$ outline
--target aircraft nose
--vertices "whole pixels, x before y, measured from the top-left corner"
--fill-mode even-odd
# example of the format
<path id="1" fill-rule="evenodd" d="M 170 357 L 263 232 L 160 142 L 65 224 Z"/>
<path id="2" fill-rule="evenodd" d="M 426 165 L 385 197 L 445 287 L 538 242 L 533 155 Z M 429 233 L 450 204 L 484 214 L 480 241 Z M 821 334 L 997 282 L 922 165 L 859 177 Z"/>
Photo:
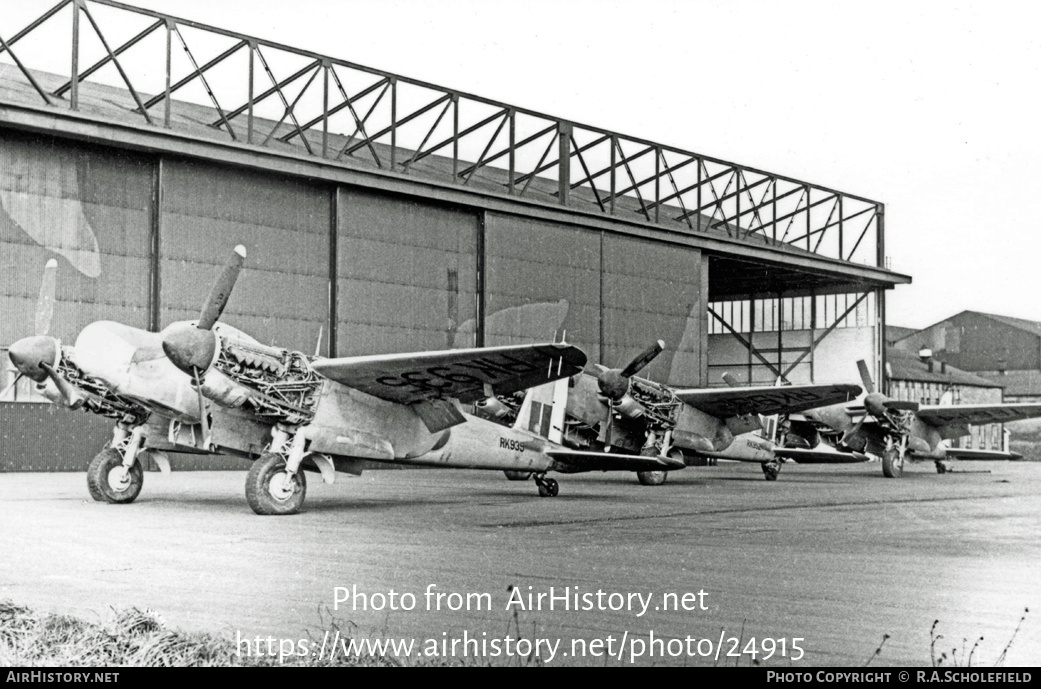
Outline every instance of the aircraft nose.
<path id="1" fill-rule="evenodd" d="M 208 369 L 214 358 L 216 351 L 216 336 L 214 332 L 207 330 L 203 330 L 191 325 L 182 326 L 169 328 L 163 335 L 162 347 L 165 354 L 174 365 L 182 371 L 191 375 L 195 369 L 202 371 Z"/>
<path id="2" fill-rule="evenodd" d="M 53 366 L 58 358 L 58 344 L 55 338 L 47 336 L 34 336 L 21 339 L 12 344 L 8 353 L 11 360 L 16 369 L 24 376 L 38 383 L 42 383 L 48 377 L 46 372 L 40 365 L 44 363 Z"/>

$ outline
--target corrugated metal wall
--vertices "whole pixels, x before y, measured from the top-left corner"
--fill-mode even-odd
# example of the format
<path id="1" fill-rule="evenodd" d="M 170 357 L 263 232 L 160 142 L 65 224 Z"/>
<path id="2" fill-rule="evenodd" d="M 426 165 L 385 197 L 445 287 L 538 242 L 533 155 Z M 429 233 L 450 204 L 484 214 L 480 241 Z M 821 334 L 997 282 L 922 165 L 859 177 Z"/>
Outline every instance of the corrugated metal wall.
<path id="1" fill-rule="evenodd" d="M 52 257 L 59 259 L 54 313 L 51 334 L 70 343 L 84 326 L 99 319 L 115 320 L 140 327 L 148 327 L 152 165 L 146 158 L 82 146 L 0 132 L 0 335 L 0 348 L 33 333 L 34 314 L 45 263 Z"/>
<path id="2" fill-rule="evenodd" d="M 247 246 L 248 258 L 222 320 L 269 344 L 314 353 L 320 330 L 327 321 L 331 192 L 328 187 L 309 185 L 296 180 L 190 162 L 162 160 L 162 213 L 160 219 L 161 325 L 197 318 L 212 284 L 237 243 Z"/>
<path id="3" fill-rule="evenodd" d="M 0 402 L 0 472 L 45 471 L 85 471 L 90 461 L 112 437 L 112 420 L 95 415 L 79 412 L 70 412 L 50 404 Z"/>
<path id="4" fill-rule="evenodd" d="M 477 244 L 479 216 L 475 211 L 446 207 L 358 189 L 340 189 L 337 205 L 337 341 L 340 356 L 475 347 L 477 307 Z"/>

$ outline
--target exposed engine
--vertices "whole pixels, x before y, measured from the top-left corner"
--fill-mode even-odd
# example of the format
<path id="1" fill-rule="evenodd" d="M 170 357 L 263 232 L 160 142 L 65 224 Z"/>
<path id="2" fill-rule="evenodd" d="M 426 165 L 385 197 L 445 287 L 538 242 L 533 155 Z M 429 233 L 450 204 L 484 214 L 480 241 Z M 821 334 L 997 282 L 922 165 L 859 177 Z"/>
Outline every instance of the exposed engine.
<path id="1" fill-rule="evenodd" d="M 243 406 L 274 423 L 297 425 L 306 424 L 313 419 L 318 401 L 317 393 L 323 379 L 311 369 L 308 357 L 301 353 L 262 345 L 219 335 L 220 340 L 219 355 L 213 367 L 234 382 L 249 389 L 247 394 L 233 406 Z M 207 375 L 206 386 L 212 385 Z"/>
<path id="2" fill-rule="evenodd" d="M 612 412 L 626 419 L 642 419 L 650 429 L 663 431 L 674 428 L 682 403 L 671 389 L 647 380 L 631 378 L 628 393 L 618 401 L 611 404 Z"/>
<path id="3" fill-rule="evenodd" d="M 99 380 L 82 372 L 72 361 L 66 352 L 66 348 L 62 346 L 56 372 L 73 386 L 89 393 L 85 398 L 82 408 L 87 411 L 114 419 L 124 420 L 128 417 L 133 419 L 132 426 L 144 423 L 150 413 L 145 407 L 130 399 L 113 393 L 107 385 Z"/>

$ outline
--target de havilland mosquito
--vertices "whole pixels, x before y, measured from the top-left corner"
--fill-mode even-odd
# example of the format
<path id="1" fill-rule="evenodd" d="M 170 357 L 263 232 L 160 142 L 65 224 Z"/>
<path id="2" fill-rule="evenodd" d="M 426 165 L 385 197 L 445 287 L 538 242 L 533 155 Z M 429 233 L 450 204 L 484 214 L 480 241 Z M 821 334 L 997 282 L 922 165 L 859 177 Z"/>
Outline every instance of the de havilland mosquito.
<path id="1" fill-rule="evenodd" d="M 726 459 L 760 464 L 767 480 L 776 480 L 782 461 L 793 458 L 778 442 L 778 426 L 785 423 L 776 417 L 855 399 L 862 391 L 857 385 L 840 384 L 768 386 L 701 389 L 671 387 L 636 375 L 664 350 L 665 343 L 658 340 L 621 368 L 591 367 L 572 379 L 567 395 L 561 443 L 573 448 L 670 457 L 681 467 L 706 459 Z M 482 413 L 512 422 L 509 399 L 487 399 L 477 404 Z M 665 481 L 671 467 L 636 472 L 641 485 L 659 485 Z M 847 461 L 849 454 L 808 450 L 798 454 L 801 459 L 811 454 L 818 462 Z M 525 474 L 506 474 L 511 479 L 527 478 Z"/>
<path id="2" fill-rule="evenodd" d="M 949 459 L 1013 459 L 1014 453 L 949 447 L 949 440 L 969 435 L 969 425 L 1003 423 L 1041 416 L 1041 403 L 1009 403 L 965 405 L 925 405 L 910 401 L 895 400 L 876 390 L 865 361 L 859 360 L 858 367 L 867 393 L 861 406 L 838 405 L 819 408 L 803 413 L 808 422 L 796 422 L 792 433 L 803 436 L 809 446 L 816 447 L 821 441 L 821 435 L 832 436 L 830 442 L 838 450 L 849 453 L 869 453 L 881 457 L 883 474 L 888 478 L 900 478 L 906 460 L 932 460 L 939 474 L 950 472 Z"/>
<path id="3" fill-rule="evenodd" d="M 56 389 L 50 397 L 70 407 L 93 403 L 91 410 L 118 418 L 112 443 L 95 457 L 88 470 L 88 486 L 95 499 L 126 503 L 138 497 L 143 481 L 140 452 L 145 448 L 234 453 L 255 459 L 246 481 L 248 503 L 258 514 L 289 514 L 300 510 L 307 487 L 303 469 L 318 470 L 329 483 L 338 471 L 359 474 L 367 461 L 531 472 L 542 496 L 555 496 L 560 488 L 546 473 L 603 470 L 640 471 L 683 466 L 668 458 L 577 450 L 553 442 L 549 426 L 524 423 L 510 429 L 464 413 L 459 405 L 567 379 L 582 370 L 587 358 L 579 348 L 559 343 L 325 359 L 265 345 L 219 320 L 241 268 L 246 249 L 239 246 L 214 287 L 197 322 L 174 323 L 159 334 L 107 321 L 94 322 L 82 330 L 73 347 L 64 347 L 54 338 L 38 335 L 11 345 L 11 359 L 20 374 Z"/>

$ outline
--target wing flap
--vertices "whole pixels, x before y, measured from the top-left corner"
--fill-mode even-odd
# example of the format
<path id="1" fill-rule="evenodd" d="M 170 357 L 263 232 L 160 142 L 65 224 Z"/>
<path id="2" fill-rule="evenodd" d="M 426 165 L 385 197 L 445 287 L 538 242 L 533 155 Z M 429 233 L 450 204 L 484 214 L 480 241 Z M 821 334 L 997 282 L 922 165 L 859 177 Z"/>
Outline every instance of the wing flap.
<path id="1" fill-rule="evenodd" d="M 938 405 L 920 406 L 917 412 L 918 418 L 931 426 L 966 425 L 976 425 L 994 423 L 1001 423 L 1030 418 L 1041 417 L 1041 404 L 1029 403 L 1011 403 L 1009 404 L 974 405 Z"/>
<path id="2" fill-rule="evenodd" d="M 807 385 L 677 390 L 676 395 L 681 401 L 720 419 L 749 414 L 768 415 L 797 412 L 824 406 L 843 403 L 852 400 L 862 392 L 858 385 L 834 384 L 830 385 Z"/>
<path id="3" fill-rule="evenodd" d="M 681 460 L 660 456 L 646 456 L 552 448 L 542 451 L 558 464 L 556 470 L 565 473 L 575 473 L 591 471 L 657 471 L 682 469 L 687 465 Z"/>
<path id="4" fill-rule="evenodd" d="M 494 395 L 502 395 L 574 375 L 581 372 L 587 357 L 579 348 L 562 343 L 543 344 L 324 359 L 312 362 L 313 370 L 334 381 L 385 400 L 407 404 L 424 401 L 454 398 L 466 403 Z"/>

